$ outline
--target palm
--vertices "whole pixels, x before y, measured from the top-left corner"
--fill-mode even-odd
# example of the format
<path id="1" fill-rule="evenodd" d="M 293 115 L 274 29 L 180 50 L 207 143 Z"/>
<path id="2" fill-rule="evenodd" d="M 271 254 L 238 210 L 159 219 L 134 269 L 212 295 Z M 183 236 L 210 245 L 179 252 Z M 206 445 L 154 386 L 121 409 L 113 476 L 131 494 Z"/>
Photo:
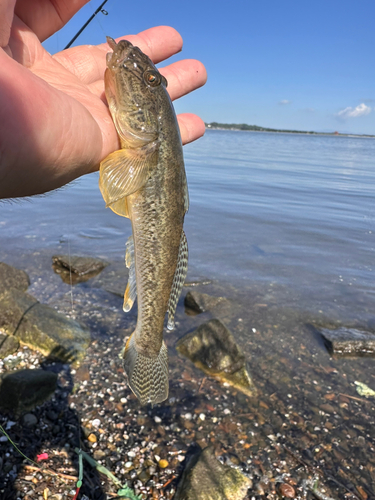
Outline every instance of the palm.
<path id="1" fill-rule="evenodd" d="M 2 81 L 2 98 L 7 105 L 0 110 L 0 135 L 3 151 L 0 174 L 0 198 L 40 193 L 56 188 L 83 174 L 96 170 L 101 160 L 118 147 L 118 139 L 105 102 L 103 78 L 107 45 L 75 47 L 52 56 L 45 51 L 40 41 L 51 34 L 43 32 L 45 24 L 36 24 L 23 13 L 29 23 L 27 27 L 18 17 L 14 18 L 9 44 L 12 58 L 8 57 L 5 50 L 0 56 L 4 74 Z M 160 27 L 152 29 L 127 39 L 141 47 L 156 63 L 178 51 L 181 40 L 173 29 Z M 204 83 L 205 77 L 204 67 L 196 61 L 182 61 L 164 68 L 163 72 L 169 81 L 168 89 L 173 99 L 185 94 Z M 184 143 L 203 135 L 202 122 L 193 115 L 181 115 L 180 120 L 181 133 Z M 167 34 L 172 42 L 167 47 L 164 41 Z M 19 2 L 16 8 L 17 13 L 24 2 Z M 39 0 L 35 3 L 48 3 L 47 0 Z"/>

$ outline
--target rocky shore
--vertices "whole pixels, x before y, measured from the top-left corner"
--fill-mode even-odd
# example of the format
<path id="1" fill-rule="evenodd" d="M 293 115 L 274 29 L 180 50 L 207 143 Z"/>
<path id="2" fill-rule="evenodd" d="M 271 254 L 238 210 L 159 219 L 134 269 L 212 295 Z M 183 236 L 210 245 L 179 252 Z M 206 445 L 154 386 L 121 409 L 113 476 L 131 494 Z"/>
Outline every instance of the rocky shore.
<path id="1" fill-rule="evenodd" d="M 27 462 L 5 435 L 0 432 L 0 498 L 6 500 L 61 500 L 74 498 L 80 469 L 77 449 L 81 449 L 96 461 L 94 467 L 84 459 L 82 485 L 77 499 L 94 500 L 121 498 L 195 500 L 283 499 L 375 499 L 375 397 L 359 395 L 357 381 L 375 390 L 374 360 L 370 358 L 336 358 L 326 349 L 321 333 L 323 328 L 332 330 L 344 326 L 283 308 L 274 301 L 272 288 L 260 292 L 249 289 L 237 290 L 191 274 L 177 310 L 176 329 L 165 338 L 170 354 L 170 393 L 168 401 L 154 407 L 141 407 L 127 386 L 119 356 L 125 338 L 134 330 L 137 308 L 128 315 L 123 314 L 121 297 L 126 283 L 126 267 L 121 263 L 108 263 L 91 269 L 87 280 L 67 278 L 66 270 L 56 275 L 52 269 L 51 255 L 48 267 L 45 260 L 31 260 L 28 273 L 0 263 L 0 353 L 0 424 L 18 449 L 36 463 Z M 231 380 L 240 373 L 246 378 L 245 389 Z M 82 261 L 73 260 L 83 277 Z M 364 325 L 344 325 L 363 332 Z"/>

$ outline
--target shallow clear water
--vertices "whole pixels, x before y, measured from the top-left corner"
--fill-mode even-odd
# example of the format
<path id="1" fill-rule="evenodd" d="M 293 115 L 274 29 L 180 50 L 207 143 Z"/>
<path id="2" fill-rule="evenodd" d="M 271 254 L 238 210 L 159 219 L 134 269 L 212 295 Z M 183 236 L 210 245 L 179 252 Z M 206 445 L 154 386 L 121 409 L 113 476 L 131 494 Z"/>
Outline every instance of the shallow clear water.
<path id="1" fill-rule="evenodd" d="M 373 277 L 375 238 L 374 219 L 375 173 L 374 169 L 375 141 L 370 139 L 226 131 L 208 131 L 203 139 L 185 148 L 186 167 L 190 194 L 190 207 L 185 224 L 189 245 L 191 268 L 202 275 L 246 289 L 275 289 L 274 298 L 281 304 L 315 313 L 320 311 L 345 321 L 358 320 L 367 324 L 373 320 L 375 292 Z M 93 173 L 59 191 L 29 200 L 0 204 L 0 237 L 2 242 L 0 258 L 10 263 L 15 262 L 16 256 L 42 250 L 47 251 L 100 256 L 112 260 L 123 260 L 126 239 L 130 233 L 130 222 L 106 210 L 97 185 L 98 175 Z"/>

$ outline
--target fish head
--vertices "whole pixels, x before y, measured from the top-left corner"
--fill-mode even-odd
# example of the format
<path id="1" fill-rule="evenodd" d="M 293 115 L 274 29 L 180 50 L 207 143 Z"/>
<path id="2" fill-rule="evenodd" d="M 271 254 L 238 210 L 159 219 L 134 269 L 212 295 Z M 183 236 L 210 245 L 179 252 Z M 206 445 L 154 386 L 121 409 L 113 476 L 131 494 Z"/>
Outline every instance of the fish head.
<path id="1" fill-rule="evenodd" d="M 154 140 L 158 138 L 161 114 L 161 96 L 166 94 L 167 81 L 159 72 L 151 60 L 142 51 L 127 40 L 122 40 L 117 43 L 111 38 L 107 36 L 107 43 L 113 51 L 107 54 L 106 58 L 107 66 L 105 73 L 105 89 L 107 101 L 118 133 L 120 137 L 123 147 L 137 147 Z"/>

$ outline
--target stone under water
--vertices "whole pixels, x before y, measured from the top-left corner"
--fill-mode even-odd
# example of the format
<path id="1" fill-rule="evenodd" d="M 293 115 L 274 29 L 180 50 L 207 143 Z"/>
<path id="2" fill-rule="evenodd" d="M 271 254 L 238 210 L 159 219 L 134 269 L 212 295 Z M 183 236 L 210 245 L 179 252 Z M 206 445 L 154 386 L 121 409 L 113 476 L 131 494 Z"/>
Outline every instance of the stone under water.
<path id="1" fill-rule="evenodd" d="M 56 255 L 52 257 L 53 266 L 52 266 L 55 272 L 60 275 L 61 279 L 68 284 L 74 284 L 89 280 L 101 272 L 108 264 L 102 260 L 97 258 L 82 256 Z"/>
<path id="2" fill-rule="evenodd" d="M 200 369 L 210 376 L 212 376 L 222 382 L 228 383 L 248 396 L 254 396 L 256 393 L 256 389 L 247 369 L 245 356 L 231 333 L 219 319 L 213 319 L 197 327 L 195 331 L 184 336 L 177 343 L 176 348 L 178 352 L 188 358 Z"/>
<path id="3" fill-rule="evenodd" d="M 360 330 L 352 328 L 347 328 L 343 327 L 334 330 L 322 328 L 320 332 L 323 337 L 326 347 L 331 354 L 339 356 L 352 356 L 375 357 L 375 334 L 370 332 Z"/>
<path id="4" fill-rule="evenodd" d="M 27 273 L 21 270 L 0 261 L 0 296 L 5 292 L 11 289 L 16 289 L 22 291 L 26 291 L 30 284 L 30 281 Z"/>

